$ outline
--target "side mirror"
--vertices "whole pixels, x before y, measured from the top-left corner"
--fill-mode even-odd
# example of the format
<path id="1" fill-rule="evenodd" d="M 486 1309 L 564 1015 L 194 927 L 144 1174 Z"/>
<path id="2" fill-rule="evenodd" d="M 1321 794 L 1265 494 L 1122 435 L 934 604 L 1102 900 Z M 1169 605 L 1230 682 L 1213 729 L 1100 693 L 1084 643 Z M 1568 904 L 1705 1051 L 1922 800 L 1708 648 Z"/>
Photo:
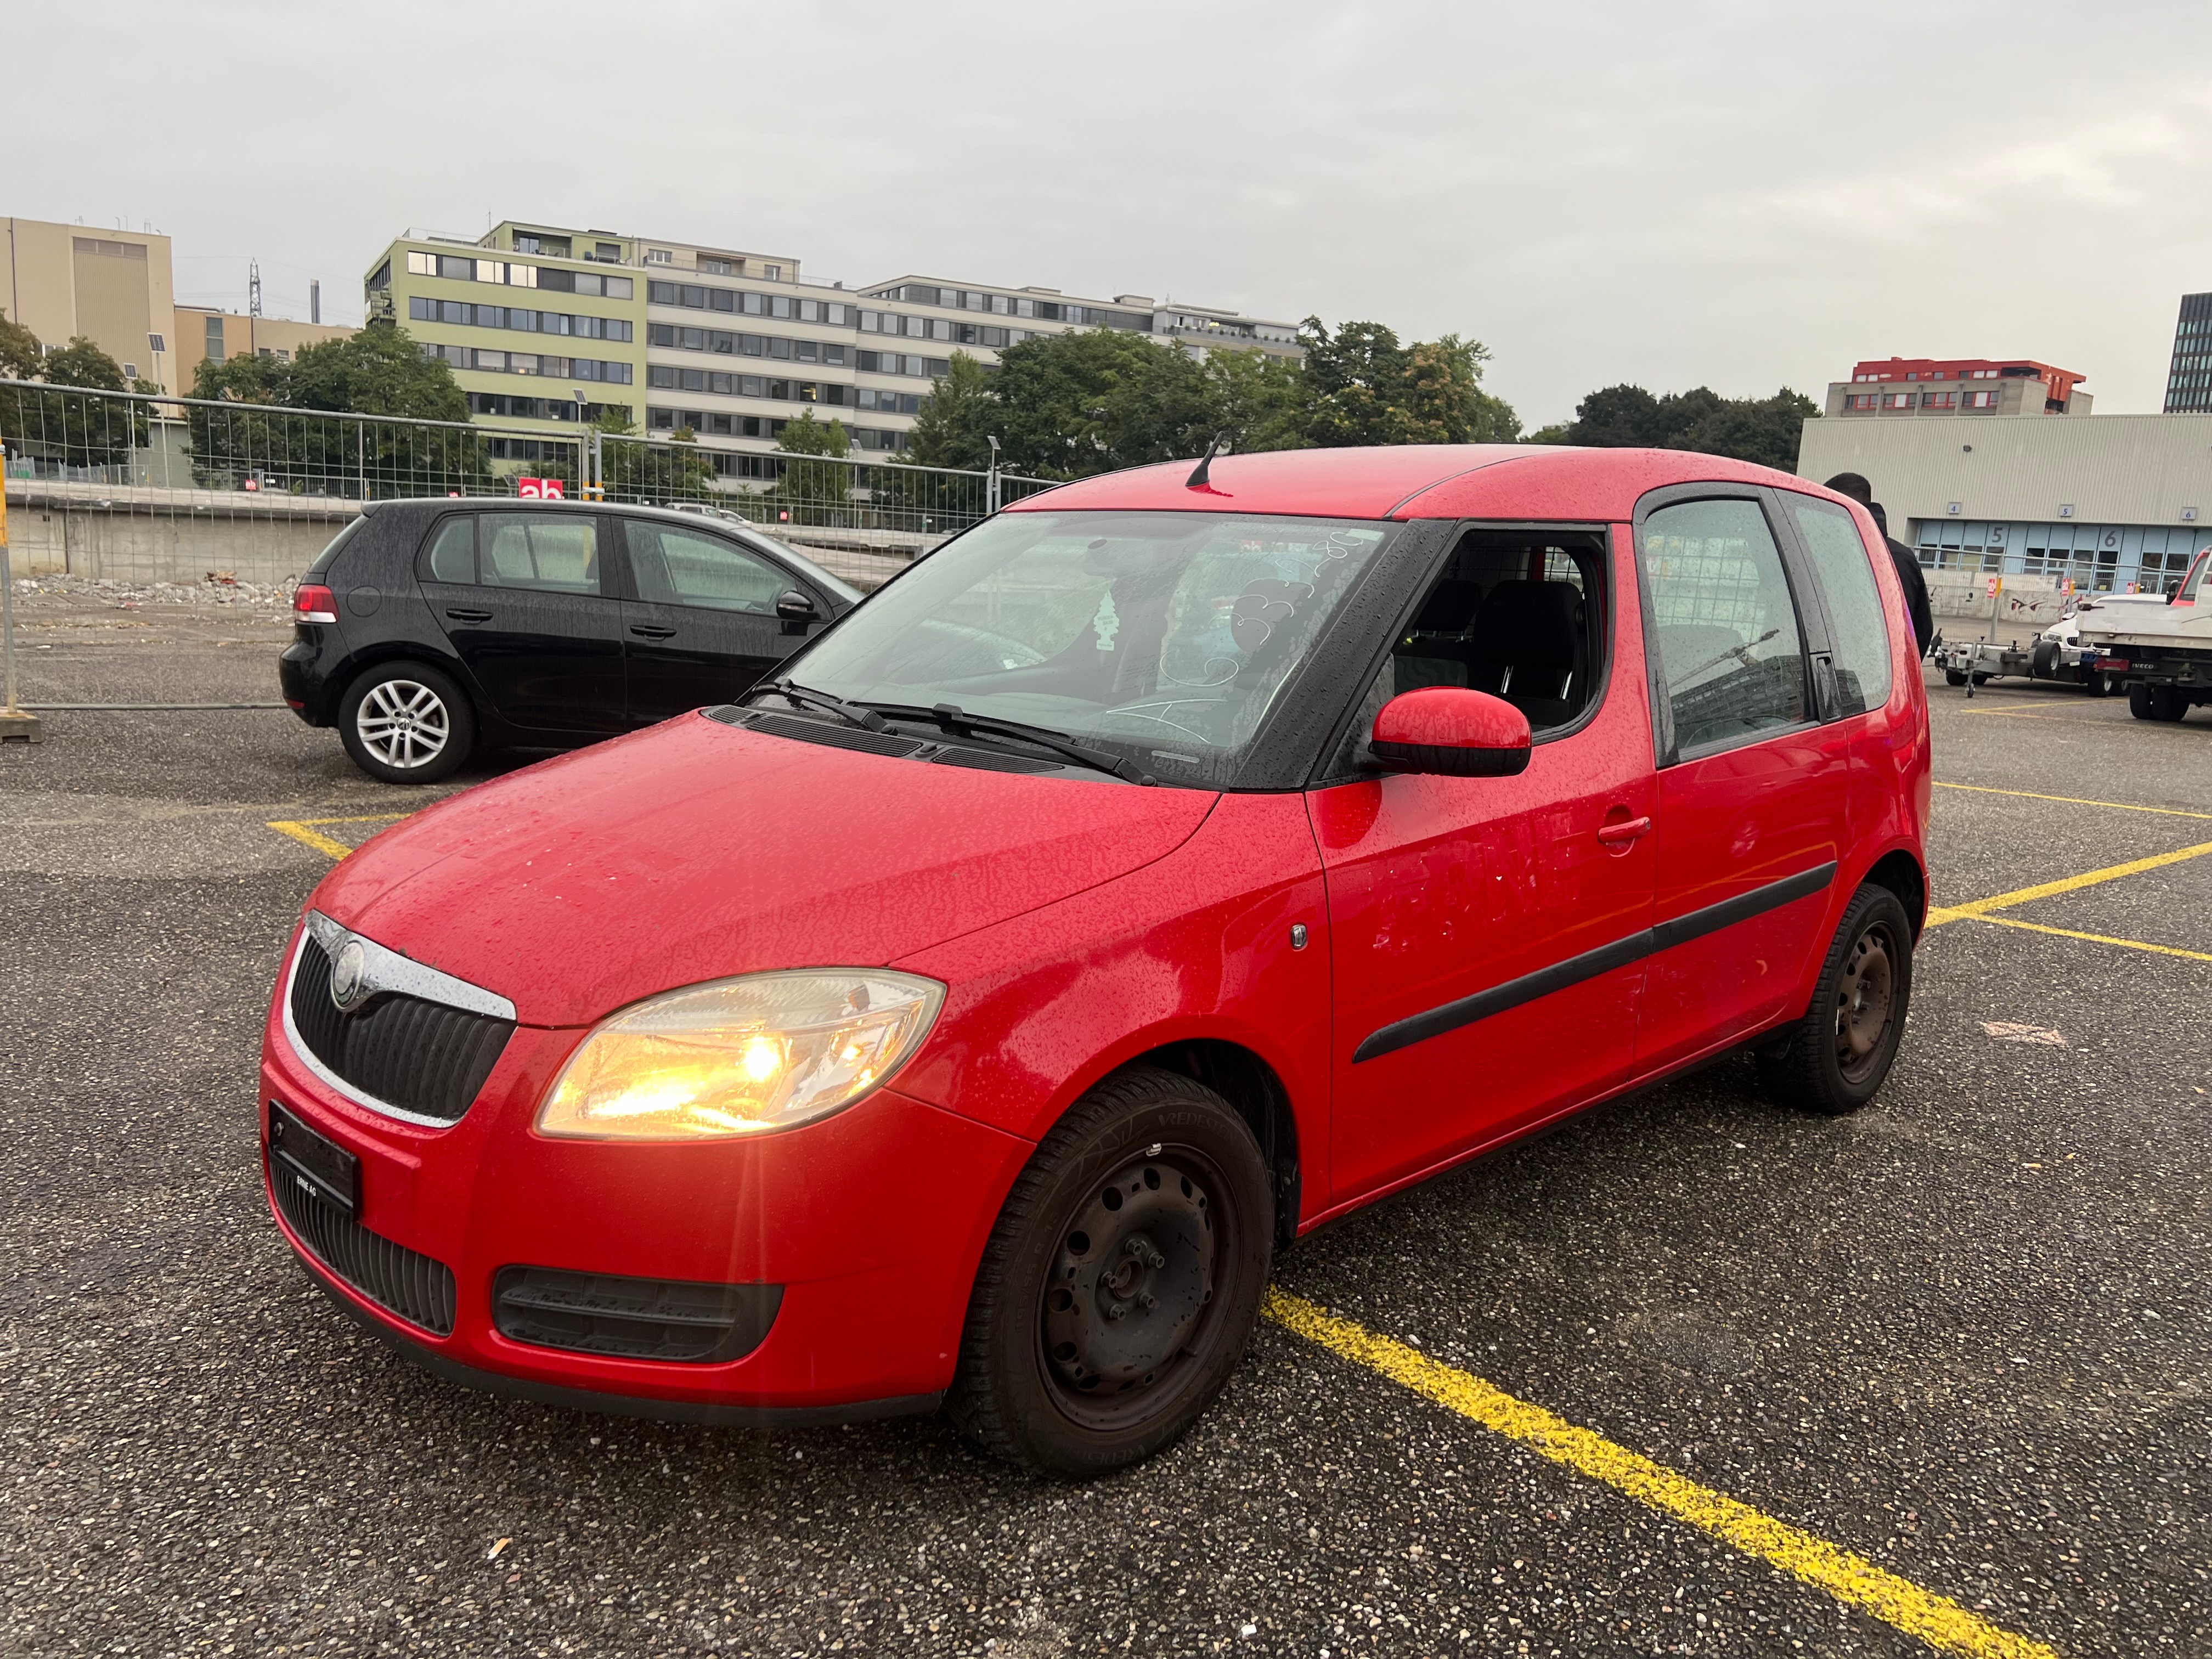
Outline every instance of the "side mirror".
<path id="1" fill-rule="evenodd" d="M 775 603 L 775 612 L 787 634 L 805 632 L 805 628 L 823 620 L 812 599 L 799 590 L 792 589 L 780 593 Z"/>
<path id="2" fill-rule="evenodd" d="M 1508 776 L 1524 772 L 1531 757 L 1531 732 L 1526 715 L 1509 703 L 1486 693 L 1455 687 L 1429 687 L 1404 693 L 1390 700 L 1376 715 L 1369 744 L 1376 758 L 1393 771 L 1453 776 Z"/>

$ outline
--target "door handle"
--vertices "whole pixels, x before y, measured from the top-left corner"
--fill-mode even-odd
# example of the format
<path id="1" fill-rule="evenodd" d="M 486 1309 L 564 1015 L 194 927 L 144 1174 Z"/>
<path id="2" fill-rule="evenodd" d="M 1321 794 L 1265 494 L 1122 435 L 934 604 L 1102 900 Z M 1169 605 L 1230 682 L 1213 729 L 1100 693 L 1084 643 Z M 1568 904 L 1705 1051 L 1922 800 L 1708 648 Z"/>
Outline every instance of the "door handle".
<path id="1" fill-rule="evenodd" d="M 493 613 L 489 611 L 469 609 L 448 608 L 445 614 L 451 619 L 465 623 L 479 623 L 491 621 Z"/>
<path id="2" fill-rule="evenodd" d="M 632 635 L 648 639 L 664 639 L 674 636 L 678 630 L 673 627 L 647 624 L 631 624 L 629 630 Z"/>
<path id="3" fill-rule="evenodd" d="M 1596 837 L 1601 843 L 1616 844 L 1629 842 L 1646 834 L 1652 827 L 1650 817 L 1640 817 L 1621 822 L 1601 824 L 1596 830 Z"/>

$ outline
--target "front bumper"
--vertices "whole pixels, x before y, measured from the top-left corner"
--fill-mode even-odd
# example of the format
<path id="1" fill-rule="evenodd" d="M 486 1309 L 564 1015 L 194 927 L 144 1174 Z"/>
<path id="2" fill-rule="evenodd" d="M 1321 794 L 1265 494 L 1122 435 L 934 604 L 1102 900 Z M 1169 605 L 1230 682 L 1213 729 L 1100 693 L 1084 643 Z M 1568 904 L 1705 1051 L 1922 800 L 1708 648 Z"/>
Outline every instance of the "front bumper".
<path id="1" fill-rule="evenodd" d="M 441 1376 L 563 1406 L 709 1422 L 793 1423 L 927 1410 L 950 1383 L 975 1266 L 1004 1194 L 1031 1149 L 1026 1141 L 884 1089 L 824 1121 L 744 1142 L 633 1146 L 545 1139 L 531 1129 L 538 1099 L 583 1031 L 519 1026 L 470 1111 L 448 1128 L 391 1120 L 330 1090 L 295 1054 L 272 1006 L 259 1074 L 264 1186 L 274 1217 L 309 1273 L 357 1320 Z M 715 1363 L 640 1360 L 511 1340 L 493 1322 L 493 1283 L 501 1268 L 523 1266 L 716 1285 L 782 1285 L 783 1297 L 765 1338 L 741 1358 Z M 451 1334 L 442 1335 L 392 1313 L 316 1255 L 277 1203 L 267 1156 L 270 1101 L 360 1158 L 359 1224 L 378 1237 L 442 1265 L 453 1277 Z"/>

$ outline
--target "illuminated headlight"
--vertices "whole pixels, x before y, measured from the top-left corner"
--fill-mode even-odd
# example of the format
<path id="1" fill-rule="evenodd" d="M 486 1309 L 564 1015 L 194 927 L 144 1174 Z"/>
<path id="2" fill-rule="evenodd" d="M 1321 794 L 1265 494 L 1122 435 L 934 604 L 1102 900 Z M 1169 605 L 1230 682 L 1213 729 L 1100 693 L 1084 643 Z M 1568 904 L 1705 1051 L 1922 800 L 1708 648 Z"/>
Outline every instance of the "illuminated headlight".
<path id="1" fill-rule="evenodd" d="M 813 969 L 757 974 L 687 988 L 641 1002 L 604 1020 L 569 1058 L 539 1109 L 536 1127 L 548 1136 L 603 1139 L 681 1140 L 749 1135 L 792 1127 L 850 1106 L 890 1077 L 920 1046 L 943 1002 L 944 986 L 918 976 L 872 969 Z"/>

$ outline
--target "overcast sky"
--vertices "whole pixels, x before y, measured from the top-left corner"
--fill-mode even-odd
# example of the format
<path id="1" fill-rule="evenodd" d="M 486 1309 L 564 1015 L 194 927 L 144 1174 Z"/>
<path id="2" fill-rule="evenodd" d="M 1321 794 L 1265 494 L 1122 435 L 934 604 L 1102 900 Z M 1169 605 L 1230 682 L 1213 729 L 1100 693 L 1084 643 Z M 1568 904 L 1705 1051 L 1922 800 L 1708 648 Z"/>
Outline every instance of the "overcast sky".
<path id="1" fill-rule="evenodd" d="M 1492 348 L 1489 382 L 1534 426 L 1568 416 L 1584 392 L 1620 380 L 1746 394 L 1820 388 L 1863 356 L 2027 356 L 2084 373 L 2101 412 L 2158 410 L 2179 294 L 2212 288 L 2212 6 L 2196 3 L 1391 5 L 872 3 L 425 4 L 90 3 L 10 6 L 1 26 L 0 213 L 163 230 L 173 237 L 180 299 L 243 304 L 247 256 L 260 258 L 269 312 L 305 317 L 308 277 L 322 277 L 325 319 L 357 320 L 367 263 L 406 227 L 479 235 L 495 215 L 797 255 L 808 274 L 857 285 L 904 273 L 1228 306 L 1272 319 L 1373 318 L 1416 338 L 1455 331 Z"/>

